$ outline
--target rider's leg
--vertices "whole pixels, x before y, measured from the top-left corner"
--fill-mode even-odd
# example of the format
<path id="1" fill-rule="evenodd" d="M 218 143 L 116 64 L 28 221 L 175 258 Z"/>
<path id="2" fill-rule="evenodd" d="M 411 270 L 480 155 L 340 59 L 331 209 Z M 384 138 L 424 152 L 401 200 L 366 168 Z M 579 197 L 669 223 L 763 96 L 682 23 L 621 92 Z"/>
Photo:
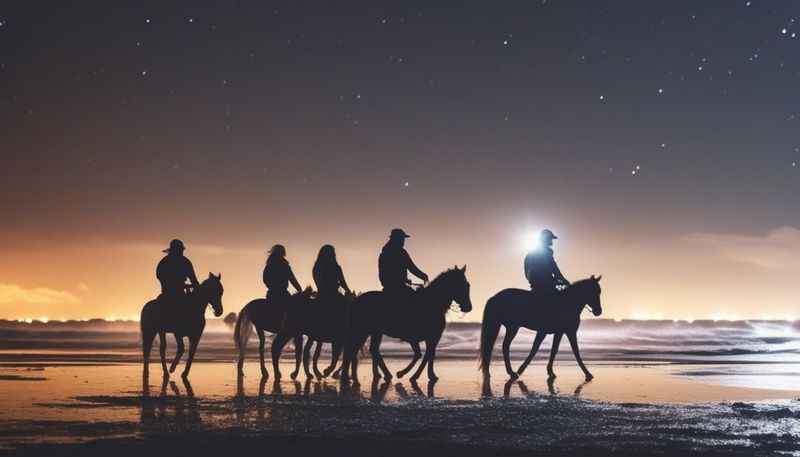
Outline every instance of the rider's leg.
<path id="1" fill-rule="evenodd" d="M 551 351 L 550 356 L 547 367 L 547 371 L 549 378 L 555 378 L 556 376 L 553 370 L 553 364 L 556 357 L 563 334 L 559 333 L 554 333 Z"/>
<path id="2" fill-rule="evenodd" d="M 521 376 L 530 363 L 537 353 L 541 344 L 546 336 L 546 334 L 542 331 L 538 331 L 536 335 L 530 352 L 517 371 L 517 375 Z"/>
<path id="3" fill-rule="evenodd" d="M 502 349 L 504 360 L 506 370 L 509 376 L 513 378 L 515 374 L 512 369 L 510 361 L 510 346 L 518 331 L 519 331 L 519 327 L 510 327 L 506 326 L 506 332 L 502 346 Z"/>
<path id="4" fill-rule="evenodd" d="M 576 334 L 577 333 L 573 331 L 573 332 L 566 333 L 574 355 L 579 366 L 584 373 L 587 381 L 593 379 L 593 375 L 589 371 L 584 364 L 579 350 Z"/>

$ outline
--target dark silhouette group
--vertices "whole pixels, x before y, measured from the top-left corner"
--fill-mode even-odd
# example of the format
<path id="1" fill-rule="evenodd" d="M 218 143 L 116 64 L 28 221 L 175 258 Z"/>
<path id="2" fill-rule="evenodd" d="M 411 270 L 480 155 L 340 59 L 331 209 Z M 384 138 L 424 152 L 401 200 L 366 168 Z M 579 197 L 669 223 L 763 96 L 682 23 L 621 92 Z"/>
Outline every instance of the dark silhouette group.
<path id="1" fill-rule="evenodd" d="M 429 381 L 438 380 L 434 368 L 436 349 L 446 326 L 445 315 L 455 301 L 465 313 L 471 311 L 470 286 L 466 278 L 466 266 L 445 271 L 432 280 L 414 262 L 404 245 L 409 234 L 399 228 L 394 228 L 378 256 L 378 274 L 382 289 L 357 295 L 352 292 L 337 261 L 335 248 L 330 243 L 321 247 L 312 270 L 316 290 L 302 288 L 292 269 L 284 246 L 276 243 L 269 251 L 262 277 L 267 290 L 265 297 L 250 301 L 239 313 L 234 330 L 234 340 L 239 351 L 238 372 L 242 375 L 247 341 L 254 328 L 259 340 L 260 367 L 264 379 L 269 376 L 265 361 L 266 332 L 275 335 L 271 348 L 273 371 L 277 380 L 281 376 L 278 363 L 285 343 L 293 339 L 295 351 L 295 368 L 290 377 L 297 378 L 302 363 L 307 378 L 332 376 L 357 382 L 358 355 L 368 338 L 374 379 L 393 377 L 380 353 L 381 338 L 388 336 L 408 342 L 414 354 L 408 366 L 396 373 L 401 378 L 423 360 L 410 379 L 415 382 L 426 368 Z M 554 335 L 547 371 L 550 378 L 555 377 L 552 367 L 562 335 L 567 335 L 576 359 L 588 380 L 593 378 L 581 359 L 576 337 L 581 311 L 587 305 L 595 315 L 601 315 L 599 276 L 570 283 L 561 272 L 554 258 L 552 243 L 558 237 L 546 228 L 539 234 L 539 245 L 524 258 L 524 272 L 532 290 L 505 289 L 489 299 L 484 310 L 479 352 L 480 368 L 488 380 L 492 348 L 502 326 L 506 328 L 503 351 L 506 370 L 512 380 L 518 378 L 530 363 L 547 333 Z M 156 269 L 156 275 L 161 284 L 161 294 L 143 307 L 141 322 L 145 375 L 148 369 L 149 354 L 155 334 L 159 334 L 161 361 L 165 376 L 174 371 L 184 351 L 183 337 L 190 339 L 189 357 L 182 376 L 187 377 L 205 324 L 205 309 L 210 303 L 216 316 L 222 315 L 222 276 L 211 274 L 203 283 L 199 283 L 182 241 L 177 239 L 171 241 Z M 516 372 L 511 369 L 509 352 L 511 341 L 522 326 L 537 332 L 530 354 Z M 168 370 L 165 358 L 165 333 L 174 333 L 178 347 L 175 358 Z M 331 364 L 321 372 L 316 366 L 323 343 L 332 344 Z M 409 273 L 421 280 L 421 284 L 411 283 Z M 316 342 L 317 348 L 312 359 L 311 350 Z M 424 356 L 420 345 L 425 342 Z"/>

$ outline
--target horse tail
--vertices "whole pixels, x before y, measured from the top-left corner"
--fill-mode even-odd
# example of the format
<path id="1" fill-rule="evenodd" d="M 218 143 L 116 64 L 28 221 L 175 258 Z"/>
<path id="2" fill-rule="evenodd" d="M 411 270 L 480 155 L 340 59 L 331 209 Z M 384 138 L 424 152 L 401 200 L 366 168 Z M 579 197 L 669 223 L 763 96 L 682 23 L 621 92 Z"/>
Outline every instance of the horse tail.
<path id="1" fill-rule="evenodd" d="M 252 322 L 249 317 L 249 305 L 243 308 L 239 313 L 234 331 L 234 340 L 236 347 L 239 351 L 240 355 L 243 355 L 252 331 Z"/>
<path id="2" fill-rule="evenodd" d="M 501 323 L 497 315 L 494 297 L 492 297 L 486 304 L 483 315 L 480 338 L 479 361 L 480 370 L 487 376 L 489 373 L 489 366 L 491 361 L 493 349 L 496 340 L 499 333 Z"/>

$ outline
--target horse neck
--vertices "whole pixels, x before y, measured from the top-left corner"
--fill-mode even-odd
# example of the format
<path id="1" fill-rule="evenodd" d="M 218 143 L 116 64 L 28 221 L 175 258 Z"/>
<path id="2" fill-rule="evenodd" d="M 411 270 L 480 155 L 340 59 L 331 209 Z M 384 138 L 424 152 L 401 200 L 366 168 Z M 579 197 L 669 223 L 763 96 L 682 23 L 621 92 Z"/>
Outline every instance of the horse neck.
<path id="1" fill-rule="evenodd" d="M 424 300 L 427 304 L 433 305 L 433 309 L 441 309 L 442 315 L 448 310 L 453 299 L 452 294 L 446 291 L 444 285 L 441 283 L 436 282 L 427 288 L 423 290 Z"/>
<path id="2" fill-rule="evenodd" d="M 574 307 L 576 317 L 579 317 L 583 310 L 585 306 L 586 302 L 584 295 L 581 290 L 577 289 L 573 290 L 566 290 L 566 298 L 568 307 Z"/>
<path id="3" fill-rule="evenodd" d="M 191 294 L 190 299 L 191 307 L 196 310 L 202 314 L 204 314 L 209 302 L 203 289 L 201 285 L 201 287 Z"/>

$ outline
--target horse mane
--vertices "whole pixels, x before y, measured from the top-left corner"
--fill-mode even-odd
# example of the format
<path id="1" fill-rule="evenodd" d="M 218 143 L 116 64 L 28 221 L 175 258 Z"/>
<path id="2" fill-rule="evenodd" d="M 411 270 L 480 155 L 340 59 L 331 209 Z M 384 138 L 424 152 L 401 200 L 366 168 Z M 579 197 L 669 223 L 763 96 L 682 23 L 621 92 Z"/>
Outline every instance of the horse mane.
<path id="1" fill-rule="evenodd" d="M 444 271 L 438 275 L 432 280 L 428 286 L 424 287 L 424 289 L 429 289 L 439 285 L 449 279 L 452 274 L 456 272 L 460 272 L 459 268 L 451 268 Z"/>
<path id="2" fill-rule="evenodd" d="M 448 281 L 450 281 L 454 274 L 462 272 L 457 268 L 451 268 L 442 272 L 438 275 L 426 286 L 421 288 L 417 293 L 432 294 L 439 293 L 440 286 L 442 286 Z M 448 302 L 448 312 L 449 310 L 450 302 Z"/>

